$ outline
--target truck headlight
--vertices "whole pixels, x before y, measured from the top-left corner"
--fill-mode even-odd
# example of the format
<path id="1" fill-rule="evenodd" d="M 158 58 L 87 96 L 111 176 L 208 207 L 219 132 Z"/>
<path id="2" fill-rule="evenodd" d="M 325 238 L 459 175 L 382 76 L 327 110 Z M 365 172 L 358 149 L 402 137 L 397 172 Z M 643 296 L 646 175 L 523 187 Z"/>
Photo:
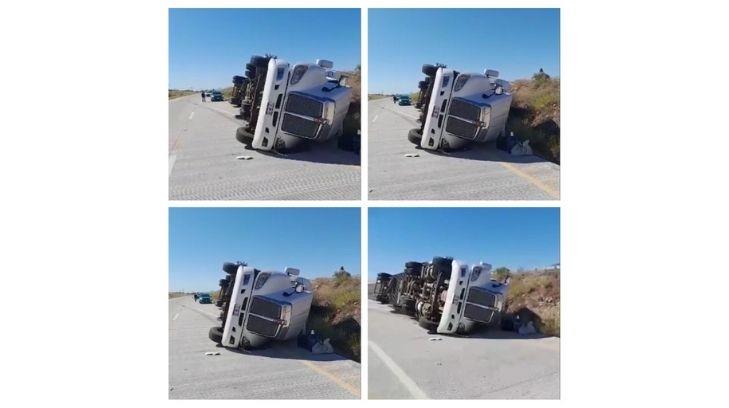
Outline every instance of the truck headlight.
<path id="1" fill-rule="evenodd" d="M 490 123 L 490 107 L 486 106 L 485 106 L 481 108 L 480 126 L 487 129 Z"/>
<path id="2" fill-rule="evenodd" d="M 290 84 L 293 85 L 297 84 L 301 79 L 308 69 L 308 65 L 297 65 L 294 69 L 291 77 Z"/>
<path id="3" fill-rule="evenodd" d="M 281 314 L 280 318 L 282 327 L 288 327 L 290 324 L 291 318 L 292 306 L 287 304 L 282 306 Z"/>

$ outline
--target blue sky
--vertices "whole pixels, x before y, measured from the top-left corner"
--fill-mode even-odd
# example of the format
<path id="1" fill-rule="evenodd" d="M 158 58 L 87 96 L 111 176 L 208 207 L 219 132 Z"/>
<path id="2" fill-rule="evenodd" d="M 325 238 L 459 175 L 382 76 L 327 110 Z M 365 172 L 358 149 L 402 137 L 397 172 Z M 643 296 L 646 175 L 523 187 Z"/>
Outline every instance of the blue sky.
<path id="1" fill-rule="evenodd" d="M 171 89 L 191 88 L 195 89 L 220 88 L 231 86 L 231 77 L 236 74 L 243 75 L 244 67 L 251 55 L 271 53 L 292 63 L 322 59 L 333 60 L 335 69 L 350 70 L 361 62 L 360 39 L 360 9 L 169 9 L 169 85 Z M 328 27 L 325 31 L 315 30 L 316 39 L 312 39 L 311 27 Z"/>
<path id="2" fill-rule="evenodd" d="M 509 80 L 530 77 L 542 67 L 551 76 L 559 76 L 559 46 L 560 24 L 559 9 L 368 9 L 369 31 L 369 93 L 405 93 L 417 90 L 418 81 L 422 80 L 421 68 L 423 64 L 440 62 L 462 72 L 482 72 L 487 68 L 500 70 L 500 77 Z"/>
<path id="3" fill-rule="evenodd" d="M 262 270 L 282 270 L 287 266 L 300 267 L 302 276 L 308 278 L 331 276 L 341 265 L 353 275 L 360 274 L 360 208 L 170 208 L 169 213 L 169 290 L 206 291 L 215 289 L 219 280 L 225 276 L 220 267 L 227 261 L 244 261 Z"/>
<path id="4" fill-rule="evenodd" d="M 560 261 L 559 208 L 369 208 L 369 223 L 369 267 L 368 280 L 372 281 L 378 272 L 397 273 L 401 272 L 405 262 L 412 260 L 419 261 L 429 260 L 436 256 L 451 256 L 468 263 L 483 261 L 491 264 L 495 267 L 505 266 L 513 270 L 521 267 L 528 269 L 547 266 Z"/>

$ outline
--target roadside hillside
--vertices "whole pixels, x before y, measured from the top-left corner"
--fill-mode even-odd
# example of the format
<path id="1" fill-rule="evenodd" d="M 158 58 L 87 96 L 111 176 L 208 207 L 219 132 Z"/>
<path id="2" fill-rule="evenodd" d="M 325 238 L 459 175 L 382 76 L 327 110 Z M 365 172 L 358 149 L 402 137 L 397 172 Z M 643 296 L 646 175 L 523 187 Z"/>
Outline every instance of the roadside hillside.
<path id="1" fill-rule="evenodd" d="M 533 320 L 536 327 L 542 334 L 560 336 L 560 269 L 549 269 L 540 271 L 515 273 L 511 275 L 511 281 L 507 295 L 507 313 L 513 315 L 519 315 L 523 321 Z"/>
<path id="2" fill-rule="evenodd" d="M 511 91 L 513 98 L 507 128 L 522 140 L 529 140 L 532 148 L 537 155 L 556 163 L 560 163 L 560 79 L 551 77 L 540 69 L 538 73 L 534 74 L 531 79 L 522 79 L 513 81 Z"/>
<path id="3" fill-rule="evenodd" d="M 318 278 L 313 280 L 314 297 L 306 330 L 313 330 L 323 338 L 330 338 L 332 345 L 338 353 L 360 362 L 360 326 L 361 322 L 360 280 L 360 276 L 352 276 L 342 269 L 334 273 L 333 278 Z"/>
<path id="4" fill-rule="evenodd" d="M 168 92 L 168 99 L 173 99 L 188 95 L 189 95 L 197 92 L 192 90 L 187 90 L 169 89 Z"/>

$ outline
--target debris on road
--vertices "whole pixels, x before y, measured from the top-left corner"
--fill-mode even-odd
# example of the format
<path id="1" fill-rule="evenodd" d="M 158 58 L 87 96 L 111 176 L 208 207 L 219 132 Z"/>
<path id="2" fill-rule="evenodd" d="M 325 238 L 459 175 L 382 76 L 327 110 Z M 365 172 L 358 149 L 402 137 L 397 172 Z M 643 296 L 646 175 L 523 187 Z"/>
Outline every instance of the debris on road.
<path id="1" fill-rule="evenodd" d="M 538 332 L 537 331 L 532 321 L 530 321 L 518 327 L 518 334 L 521 335 L 528 335 L 535 334 Z"/>
<path id="2" fill-rule="evenodd" d="M 331 346 L 329 337 L 322 342 L 319 342 L 313 345 L 312 350 L 311 350 L 313 354 L 329 354 L 334 353 L 333 347 Z"/>
<path id="3" fill-rule="evenodd" d="M 407 153 L 409 154 L 405 154 L 404 156 L 410 158 L 419 157 L 419 154 L 415 153 Z"/>
<path id="4" fill-rule="evenodd" d="M 297 339 L 297 345 L 302 348 L 306 349 L 314 354 L 330 354 L 335 352 L 330 342 L 330 338 L 323 339 L 317 334 L 315 334 L 314 330 L 311 330 L 310 334 L 306 335 L 300 335 Z"/>
<path id="5" fill-rule="evenodd" d="M 514 135 L 514 132 L 510 132 L 509 136 L 498 139 L 496 145 L 498 149 L 506 152 L 510 154 L 515 156 L 519 156 L 532 155 L 533 153 L 529 140 L 521 141 Z"/>
<path id="6" fill-rule="evenodd" d="M 237 156 L 236 159 L 239 160 L 251 160 L 254 158 L 251 156 L 241 155 L 243 156 Z"/>
<path id="7" fill-rule="evenodd" d="M 218 351 L 213 351 L 215 352 L 205 352 L 205 355 L 208 356 L 214 356 L 222 354 Z"/>
<path id="8" fill-rule="evenodd" d="M 429 341 L 433 342 L 434 341 L 440 341 L 443 339 L 441 338 L 440 338 L 433 337 L 429 338 Z"/>

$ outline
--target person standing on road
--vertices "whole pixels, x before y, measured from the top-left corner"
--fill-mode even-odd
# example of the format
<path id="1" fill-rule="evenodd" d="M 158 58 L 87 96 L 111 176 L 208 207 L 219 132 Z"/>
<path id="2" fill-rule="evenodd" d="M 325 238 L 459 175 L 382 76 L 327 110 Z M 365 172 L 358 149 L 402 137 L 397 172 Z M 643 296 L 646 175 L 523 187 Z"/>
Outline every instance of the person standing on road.
<path id="1" fill-rule="evenodd" d="M 202 102 L 206 102 L 205 95 L 205 91 L 203 91 L 205 90 L 201 91 Z"/>

